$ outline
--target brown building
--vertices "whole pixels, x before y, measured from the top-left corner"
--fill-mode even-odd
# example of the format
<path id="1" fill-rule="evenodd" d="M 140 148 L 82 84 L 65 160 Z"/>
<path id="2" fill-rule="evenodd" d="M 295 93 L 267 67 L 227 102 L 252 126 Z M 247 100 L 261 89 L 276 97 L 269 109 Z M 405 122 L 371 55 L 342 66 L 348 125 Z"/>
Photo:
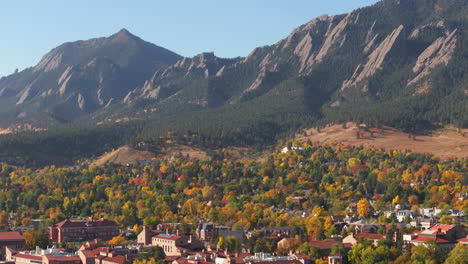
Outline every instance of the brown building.
<path id="1" fill-rule="evenodd" d="M 160 230 L 152 230 L 145 225 L 144 224 L 142 231 L 138 234 L 137 239 L 137 243 L 142 245 L 147 246 L 152 244 L 152 237 L 153 237 L 163 232 Z"/>
<path id="2" fill-rule="evenodd" d="M 0 260 L 5 260 L 5 251 L 6 247 L 8 247 L 16 250 L 20 250 L 25 249 L 25 239 L 19 232 L 15 231 L 13 232 L 0 232 Z"/>
<path id="3" fill-rule="evenodd" d="M 49 228 L 49 239 L 53 242 L 60 243 L 64 241 L 80 241 L 96 239 L 97 238 L 105 240 L 110 239 L 120 234 L 118 225 L 113 221 L 102 219 L 98 220 L 86 221 L 77 222 L 68 220 L 65 220 L 54 225 Z"/>
<path id="4" fill-rule="evenodd" d="M 170 234 L 160 234 L 152 237 L 152 245 L 161 247 L 166 255 L 167 256 L 181 256 L 185 250 L 195 251 L 203 249 L 204 246 L 202 242 L 196 239 L 192 236 L 178 236 L 178 234 L 174 235 Z"/>

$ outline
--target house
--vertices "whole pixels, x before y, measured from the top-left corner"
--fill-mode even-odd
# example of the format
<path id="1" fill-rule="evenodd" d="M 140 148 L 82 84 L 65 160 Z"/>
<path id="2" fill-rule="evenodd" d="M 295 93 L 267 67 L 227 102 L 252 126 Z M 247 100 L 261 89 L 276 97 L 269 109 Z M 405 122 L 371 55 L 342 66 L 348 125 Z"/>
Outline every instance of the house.
<path id="1" fill-rule="evenodd" d="M 458 239 L 463 238 L 466 236 L 466 232 L 464 228 L 462 226 L 458 225 L 437 224 L 436 224 L 432 226 L 428 229 L 428 230 L 436 232 L 440 232 L 445 235 L 448 240 L 450 241 L 454 241 Z"/>
<path id="2" fill-rule="evenodd" d="M 96 220 L 92 219 L 91 221 L 75 221 L 65 220 L 49 227 L 49 239 L 53 242 L 57 243 L 61 243 L 65 241 L 78 241 L 91 240 L 97 238 L 107 240 L 119 235 L 120 233 L 118 225 L 113 221 L 102 219 Z"/>
<path id="3" fill-rule="evenodd" d="M 339 255 L 335 255 L 333 256 L 329 256 L 327 257 L 328 261 L 328 264 L 342 264 L 343 262 L 343 257 Z"/>
<path id="4" fill-rule="evenodd" d="M 175 234 L 159 234 L 152 237 L 152 245 L 161 247 L 166 255 L 167 256 L 181 256 L 184 251 L 191 250 L 189 251 L 199 250 L 203 249 L 204 246 L 202 242 L 195 238 L 191 235 L 187 236 L 179 236 L 178 232 Z"/>
<path id="5" fill-rule="evenodd" d="M 429 228 L 437 222 L 435 219 L 436 218 L 419 217 L 414 219 L 410 222 L 410 224 L 411 226 L 416 227 L 420 227 L 424 229 L 428 229 Z"/>
<path id="6" fill-rule="evenodd" d="M 366 233 L 357 233 L 355 234 L 353 233 L 344 238 L 342 242 L 344 243 L 348 243 L 354 246 L 355 245 L 362 239 L 366 239 L 372 241 L 373 245 L 377 246 L 378 245 L 378 241 L 382 240 L 386 238 L 386 236 L 382 234 Z"/>
<path id="7" fill-rule="evenodd" d="M 366 224 L 361 221 L 356 221 L 358 222 L 350 223 L 348 228 L 352 226 L 354 226 L 356 234 L 357 233 L 372 233 L 376 234 L 380 228 L 384 227 L 383 226 L 379 224 Z"/>
<path id="8" fill-rule="evenodd" d="M 353 245 L 350 243 L 346 243 L 334 240 L 328 239 L 326 240 L 313 240 L 309 242 L 310 246 L 313 247 L 318 248 L 324 256 L 325 255 L 332 253 L 331 252 L 332 247 L 337 244 L 342 245 L 346 251 L 347 251 L 351 249 Z"/>
<path id="9" fill-rule="evenodd" d="M 444 210 L 443 209 L 439 209 L 435 207 L 430 207 L 432 208 L 421 208 L 419 211 L 421 214 L 427 217 L 435 217 L 444 212 Z M 451 209 L 447 210 L 448 215 L 453 216 L 462 216 L 463 212 L 460 211 L 455 209 Z"/>
<path id="10" fill-rule="evenodd" d="M 427 230 L 422 230 L 424 231 L 417 232 L 407 235 L 408 234 L 403 235 L 403 240 L 407 243 L 416 246 L 426 245 L 432 241 L 433 241 L 437 244 L 442 248 L 445 249 L 450 250 L 454 247 L 455 243 L 450 241 L 446 239 L 446 237 L 442 232 Z"/>
<path id="11" fill-rule="evenodd" d="M 255 253 L 255 255 L 253 256 L 248 257 L 244 258 L 245 263 L 250 264 L 303 264 L 304 260 L 292 255 L 290 256 L 275 256 L 269 253 Z"/>
<path id="12" fill-rule="evenodd" d="M 457 242 L 464 245 L 468 245 L 468 237 L 463 238 L 459 239 L 458 238 Z"/>
<path id="13" fill-rule="evenodd" d="M 403 235 L 403 240 L 407 243 L 415 245 L 426 245 L 430 241 L 434 241 L 442 248 L 449 250 L 453 248 L 458 238 L 458 240 L 462 239 L 466 236 L 466 232 L 462 226 L 441 224 L 436 224 L 427 229 L 410 234 Z"/>
<path id="14" fill-rule="evenodd" d="M 5 260 L 5 256 L 6 250 L 7 247 L 16 250 L 21 250 L 25 249 L 26 245 L 25 243 L 25 239 L 19 232 L 15 231 L 11 232 L 0 232 L 0 260 Z"/>
<path id="15" fill-rule="evenodd" d="M 407 217 L 408 217 L 412 220 L 420 216 L 420 215 L 412 211 L 408 210 L 397 210 L 395 213 L 396 217 L 399 223 L 400 222 L 404 222 Z"/>

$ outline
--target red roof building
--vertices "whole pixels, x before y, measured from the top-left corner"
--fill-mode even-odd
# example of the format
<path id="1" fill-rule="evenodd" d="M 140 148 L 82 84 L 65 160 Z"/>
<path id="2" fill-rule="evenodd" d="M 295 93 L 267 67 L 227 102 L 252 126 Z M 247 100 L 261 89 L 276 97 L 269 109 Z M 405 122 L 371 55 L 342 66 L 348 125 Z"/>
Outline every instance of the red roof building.
<path id="1" fill-rule="evenodd" d="M 468 239 L 466 236 L 465 238 L 459 239 L 458 238 L 457 242 L 465 245 L 468 245 Z"/>
<path id="2" fill-rule="evenodd" d="M 54 225 L 49 228 L 49 239 L 53 242 L 60 243 L 66 241 L 70 242 L 73 241 L 80 241 L 96 239 L 97 238 L 105 240 L 110 239 L 114 237 L 119 235 L 119 228 L 117 224 L 113 221 L 102 219 L 98 220 L 86 221 L 75 221 L 65 220 Z"/>
<path id="3" fill-rule="evenodd" d="M 13 262 L 17 264 L 52 264 L 82 264 L 79 256 L 72 254 L 67 253 L 55 248 L 37 251 L 30 251 L 18 252 L 9 248 L 7 250 L 7 260 Z"/>
<path id="4" fill-rule="evenodd" d="M 0 232 L 0 260 L 5 260 L 5 251 L 7 247 L 16 250 L 20 250 L 25 249 L 26 245 L 25 243 L 25 239 L 19 232 L 15 231 L 11 232 Z"/>
<path id="5" fill-rule="evenodd" d="M 436 224 L 427 229 L 434 232 L 439 232 L 436 234 L 441 234 L 445 235 L 445 239 L 449 240 L 450 242 L 454 242 L 458 239 L 464 238 L 467 234 L 465 230 L 462 226 L 458 225 L 437 224 Z"/>
<path id="6" fill-rule="evenodd" d="M 343 245 L 344 249 L 347 251 L 351 249 L 353 245 L 350 243 L 344 243 L 339 241 L 328 239 L 326 240 L 318 240 L 310 241 L 309 243 L 311 247 L 313 247 L 317 248 L 325 255 L 330 253 L 333 246 L 333 245 L 338 244 Z"/>

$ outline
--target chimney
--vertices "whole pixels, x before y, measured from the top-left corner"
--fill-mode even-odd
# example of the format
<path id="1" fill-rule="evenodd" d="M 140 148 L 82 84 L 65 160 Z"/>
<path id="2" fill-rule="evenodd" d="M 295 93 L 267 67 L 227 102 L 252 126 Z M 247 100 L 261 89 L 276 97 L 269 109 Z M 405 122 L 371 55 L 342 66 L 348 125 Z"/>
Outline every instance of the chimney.
<path id="1" fill-rule="evenodd" d="M 166 228 L 166 234 L 169 234 L 168 228 Z"/>
<path id="2" fill-rule="evenodd" d="M 176 229 L 176 236 L 179 236 L 179 231 L 180 230 Z"/>

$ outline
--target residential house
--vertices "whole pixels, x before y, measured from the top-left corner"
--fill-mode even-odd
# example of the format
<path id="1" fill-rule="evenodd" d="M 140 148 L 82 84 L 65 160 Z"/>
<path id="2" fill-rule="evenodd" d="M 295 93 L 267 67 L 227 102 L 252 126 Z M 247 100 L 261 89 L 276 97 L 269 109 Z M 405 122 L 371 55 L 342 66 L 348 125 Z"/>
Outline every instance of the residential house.
<path id="1" fill-rule="evenodd" d="M 420 215 L 412 211 L 408 210 L 397 210 L 395 213 L 396 217 L 399 223 L 400 222 L 404 222 L 407 217 L 408 219 L 408 216 L 410 220 L 412 220 L 420 216 Z"/>
<path id="2" fill-rule="evenodd" d="M 467 234 L 465 230 L 462 226 L 458 225 L 438 224 L 436 224 L 432 226 L 427 230 L 434 231 L 435 231 L 443 233 L 449 241 L 454 241 L 461 238 L 464 238 Z"/>
<path id="3" fill-rule="evenodd" d="M 327 255 L 331 253 L 331 248 L 332 250 L 333 245 L 339 244 L 343 246 L 346 251 L 347 251 L 351 249 L 353 245 L 350 243 L 344 243 L 339 241 L 328 239 L 326 240 L 313 240 L 309 242 L 310 246 L 313 247 L 318 248 L 321 252 L 323 255 Z"/>
<path id="4" fill-rule="evenodd" d="M 354 246 L 355 245 L 362 239 L 366 239 L 372 241 L 373 245 L 377 246 L 378 242 L 378 241 L 382 240 L 386 238 L 386 236 L 382 234 L 368 233 L 357 233 L 355 234 L 353 233 L 344 238 L 342 242 L 344 243 L 348 243 Z"/>
<path id="5" fill-rule="evenodd" d="M 424 245 L 431 241 L 435 241 L 440 247 L 448 250 L 453 248 L 458 238 L 458 240 L 462 239 L 466 236 L 466 232 L 462 226 L 441 224 L 436 224 L 427 229 L 410 234 L 403 235 L 403 240 L 407 243 L 415 245 Z"/>
<path id="6" fill-rule="evenodd" d="M 420 227 L 423 229 L 427 229 L 429 228 L 437 222 L 435 218 L 422 217 L 418 217 L 418 218 L 413 219 L 410 223 L 411 226 L 416 227 Z"/>
<path id="7" fill-rule="evenodd" d="M 248 257 L 244 258 L 245 263 L 248 264 L 303 264 L 304 260 L 292 255 L 290 256 L 275 256 L 269 253 L 255 253 L 255 255 L 253 256 Z"/>
<path id="8" fill-rule="evenodd" d="M 468 237 L 463 238 L 459 239 L 458 238 L 457 242 L 464 245 L 468 245 Z"/>
<path id="9" fill-rule="evenodd" d="M 333 256 L 329 256 L 327 257 L 328 263 L 329 264 L 343 264 L 343 257 L 339 255 L 335 255 Z"/>
<path id="10" fill-rule="evenodd" d="M 424 230 L 419 232 L 415 232 L 411 234 L 407 234 L 403 235 L 403 240 L 407 243 L 411 244 L 415 246 L 427 245 L 429 242 L 433 241 L 438 244 L 441 248 L 449 250 L 453 248 L 455 244 L 454 242 L 447 240 L 445 235 L 441 232 L 428 230 Z"/>

